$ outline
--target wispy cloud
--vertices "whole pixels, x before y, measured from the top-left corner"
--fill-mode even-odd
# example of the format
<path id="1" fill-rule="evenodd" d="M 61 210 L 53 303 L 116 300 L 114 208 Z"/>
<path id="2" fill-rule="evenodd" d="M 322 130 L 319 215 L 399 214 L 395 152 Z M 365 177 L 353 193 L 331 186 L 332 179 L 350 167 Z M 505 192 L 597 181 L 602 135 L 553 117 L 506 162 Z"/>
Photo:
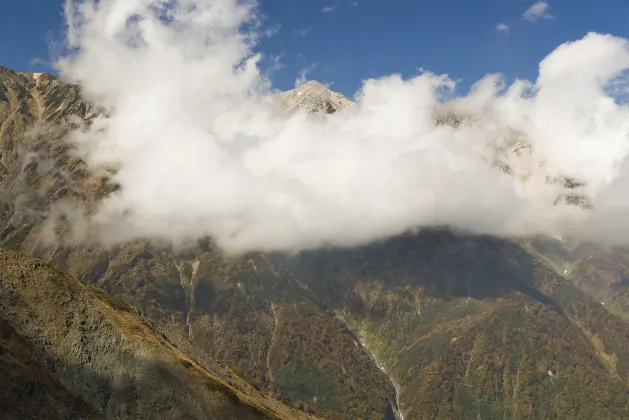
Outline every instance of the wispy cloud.
<path id="1" fill-rule="evenodd" d="M 548 11 L 550 7 L 547 1 L 543 0 L 538 0 L 530 7 L 525 11 L 522 18 L 531 22 L 535 22 L 541 19 L 553 19 L 553 17 Z"/>
<path id="2" fill-rule="evenodd" d="M 625 70 L 620 76 L 613 80 L 605 86 L 605 89 L 608 94 L 615 99 L 617 103 L 629 104 L 629 71 Z"/>
<path id="3" fill-rule="evenodd" d="M 269 38 L 277 34 L 281 29 L 281 26 L 282 25 L 278 24 L 267 28 L 266 29 L 261 31 L 261 35 Z"/>
<path id="4" fill-rule="evenodd" d="M 30 61 L 30 66 L 35 66 L 39 65 L 40 66 L 44 66 L 50 68 L 54 68 L 54 64 L 37 57 L 33 57 Z"/>
<path id="5" fill-rule="evenodd" d="M 302 85 L 308 81 L 307 76 L 318 67 L 318 63 L 314 63 L 300 70 L 298 76 L 295 81 L 295 88 L 296 88 Z"/>
<path id="6" fill-rule="evenodd" d="M 357 1 L 353 1 L 348 5 L 351 7 L 357 7 L 359 4 L 359 2 Z"/>
<path id="7" fill-rule="evenodd" d="M 270 55 L 267 60 L 268 60 L 268 67 L 267 67 L 269 71 L 278 71 L 286 67 L 285 66 L 281 61 L 284 55 L 285 54 L 280 54 L 278 55 Z"/>
<path id="8" fill-rule="evenodd" d="M 336 9 L 336 5 L 330 5 L 332 6 L 327 6 L 322 8 L 322 12 L 327 13 L 331 13 L 335 11 Z"/>
<path id="9" fill-rule="evenodd" d="M 302 28 L 294 30 L 294 32 L 293 32 L 295 35 L 304 36 L 308 35 L 311 32 L 312 28 L 313 27 L 305 27 L 307 28 Z"/>
<path id="10" fill-rule="evenodd" d="M 495 26 L 496 31 L 503 32 L 503 33 L 508 34 L 510 29 L 508 25 L 504 23 L 500 23 Z"/>

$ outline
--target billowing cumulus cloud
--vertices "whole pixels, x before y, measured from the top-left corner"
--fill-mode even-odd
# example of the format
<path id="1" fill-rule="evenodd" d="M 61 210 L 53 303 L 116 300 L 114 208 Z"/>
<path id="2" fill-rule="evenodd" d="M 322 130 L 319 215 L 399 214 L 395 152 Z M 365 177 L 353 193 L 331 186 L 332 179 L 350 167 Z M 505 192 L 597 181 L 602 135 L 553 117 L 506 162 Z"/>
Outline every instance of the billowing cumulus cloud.
<path id="1" fill-rule="evenodd" d="M 252 52 L 259 28 L 255 2 L 230 0 L 127 0 L 67 1 L 68 40 L 73 51 L 57 63 L 63 78 L 83 84 L 86 98 L 109 109 L 109 117 L 96 120 L 88 130 L 74 132 L 72 139 L 89 165 L 118 168 L 114 179 L 122 188 L 104 200 L 89 221 L 93 234 L 108 243 L 144 238 L 164 239 L 176 242 L 208 235 L 226 251 L 267 250 L 297 250 L 325 245 L 352 246 L 428 226 L 445 225 L 475 233 L 517 236 L 538 233 L 574 235 L 619 242 L 629 241 L 628 149 L 629 109 L 608 95 L 606 88 L 629 67 L 629 48 L 626 39 L 592 33 L 579 40 L 559 46 L 540 63 L 536 82 L 518 81 L 507 87 L 499 76 L 487 76 L 467 96 L 458 96 L 451 78 L 426 72 L 406 80 L 396 75 L 365 81 L 357 97 L 357 105 L 323 118 L 297 113 L 288 115 L 278 107 L 276 93 L 258 68 L 260 57 Z M 452 115 L 462 118 L 461 124 L 436 124 L 434 120 Z M 571 194 L 584 198 L 593 208 L 568 203 Z"/>

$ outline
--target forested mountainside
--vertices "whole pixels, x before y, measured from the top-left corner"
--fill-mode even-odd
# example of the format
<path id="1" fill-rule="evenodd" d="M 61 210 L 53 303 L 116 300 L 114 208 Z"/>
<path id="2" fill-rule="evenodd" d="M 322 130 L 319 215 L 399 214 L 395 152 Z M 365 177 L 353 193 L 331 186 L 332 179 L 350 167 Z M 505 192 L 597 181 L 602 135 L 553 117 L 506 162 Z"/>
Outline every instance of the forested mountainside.
<path id="1" fill-rule="evenodd" d="M 38 258 L 88 285 L 97 285 L 153 322 L 173 346 L 196 360 L 200 368 L 213 372 L 217 360 L 235 371 L 254 388 L 275 397 L 303 413 L 309 412 L 326 419 L 432 419 L 625 418 L 629 408 L 629 326 L 618 316 L 608 311 L 585 285 L 603 280 L 593 264 L 564 274 L 555 257 L 559 249 L 550 238 L 536 241 L 467 236 L 444 229 L 427 230 L 352 249 L 324 249 L 288 255 L 251 253 L 237 258 L 224 255 L 208 239 L 183 252 L 144 241 L 110 247 L 44 242 L 42 233 L 54 228 L 61 238 L 68 224 L 61 218 L 49 224 L 51 207 L 77 202 L 87 208 L 115 190 L 106 172 L 96 173 L 75 156 L 64 139 L 73 115 L 89 120 L 95 111 L 80 99 L 80 87 L 64 85 L 50 76 L 17 73 L 0 68 L 0 240 L 10 248 Z M 287 108 L 331 114 L 351 103 L 313 82 L 283 95 Z M 617 260 L 617 275 L 622 272 L 622 260 Z"/>

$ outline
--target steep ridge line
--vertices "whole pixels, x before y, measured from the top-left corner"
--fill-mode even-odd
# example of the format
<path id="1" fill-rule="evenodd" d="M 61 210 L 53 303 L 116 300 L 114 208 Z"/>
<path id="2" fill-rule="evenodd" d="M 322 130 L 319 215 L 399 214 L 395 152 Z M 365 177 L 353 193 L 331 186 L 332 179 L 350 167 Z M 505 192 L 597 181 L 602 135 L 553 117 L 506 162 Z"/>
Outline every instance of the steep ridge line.
<path id="1" fill-rule="evenodd" d="M 47 366 L 51 366 L 51 375 L 93 407 L 110 418 L 117 412 L 127 412 L 122 418 L 179 418 L 254 419 L 261 418 L 288 419 L 307 419 L 313 417 L 305 413 L 296 412 L 261 394 L 251 394 L 233 387 L 220 379 L 176 347 L 166 338 L 158 333 L 145 321 L 140 318 L 124 303 L 94 287 L 85 285 L 52 269 L 43 262 L 26 257 L 0 246 L 0 308 L 4 318 L 12 325 L 19 336 L 31 342 L 34 354 L 39 355 Z M 115 388 L 118 383 L 126 383 L 140 394 L 131 403 Z M 94 369 L 94 378 L 85 375 L 88 369 Z M 89 386 L 92 382 L 101 384 L 96 387 Z"/>

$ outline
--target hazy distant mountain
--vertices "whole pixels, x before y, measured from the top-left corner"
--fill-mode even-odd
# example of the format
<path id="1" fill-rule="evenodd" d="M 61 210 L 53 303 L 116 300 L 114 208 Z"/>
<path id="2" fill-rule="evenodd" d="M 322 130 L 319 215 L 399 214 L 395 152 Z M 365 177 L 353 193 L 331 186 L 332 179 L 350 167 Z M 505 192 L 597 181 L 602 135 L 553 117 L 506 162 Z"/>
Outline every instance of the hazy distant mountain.
<path id="1" fill-rule="evenodd" d="M 576 286 L 595 296 L 590 283 L 605 282 L 597 277 L 598 270 L 563 272 L 555 254 L 566 254 L 549 239 L 526 241 L 464 236 L 445 230 L 428 230 L 349 250 L 330 249 L 304 252 L 294 256 L 253 253 L 237 259 L 225 257 L 207 240 L 182 254 L 144 242 L 115 247 L 45 246 L 40 239 L 47 208 L 64 200 L 93 203 L 117 188 L 108 183 L 107 175 L 91 173 L 84 163 L 71 155 L 63 137 L 67 130 L 63 118 L 73 115 L 89 119 L 93 109 L 81 100 L 78 86 L 65 86 L 47 75 L 37 76 L 0 70 L 0 240 L 11 248 L 40 258 L 85 283 L 96 284 L 155 323 L 174 347 L 161 350 L 168 372 L 218 371 L 217 358 L 252 385 L 296 408 L 328 419 L 504 419 L 559 418 L 563 419 L 624 418 L 629 410 L 629 325 Z M 330 114 L 352 106 L 352 101 L 314 81 L 279 95 L 287 111 Z M 1 276 L 0 302 L 8 308 L 21 277 L 18 268 L 8 273 L 12 275 L 10 283 Z M 67 385 L 68 394 L 89 413 L 99 390 L 82 393 Z M 14 316 L 11 321 L 19 339 L 39 339 Z M 55 317 L 38 319 L 41 331 L 53 330 Z M 182 369 L 176 350 L 199 363 Z M 35 305 L 36 294 L 23 292 L 21 305 Z M 61 352 L 62 341 L 50 341 L 47 350 Z M 84 297 L 91 289 L 72 285 Z M 55 294 L 71 283 L 66 276 Z M 616 259 L 618 276 L 626 267 Z M 95 365 L 95 374 L 103 374 L 104 365 Z M 61 219 L 55 228 L 60 232 L 66 227 Z M 249 389 L 243 393 L 251 398 L 259 394 Z M 187 407 L 186 399 L 179 399 L 176 406 Z M 23 262 L 27 257 L 6 254 Z M 584 253 L 574 260 L 587 261 Z M 53 372 L 47 378 L 60 380 Z M 607 267 L 604 256 L 599 267 Z"/>

